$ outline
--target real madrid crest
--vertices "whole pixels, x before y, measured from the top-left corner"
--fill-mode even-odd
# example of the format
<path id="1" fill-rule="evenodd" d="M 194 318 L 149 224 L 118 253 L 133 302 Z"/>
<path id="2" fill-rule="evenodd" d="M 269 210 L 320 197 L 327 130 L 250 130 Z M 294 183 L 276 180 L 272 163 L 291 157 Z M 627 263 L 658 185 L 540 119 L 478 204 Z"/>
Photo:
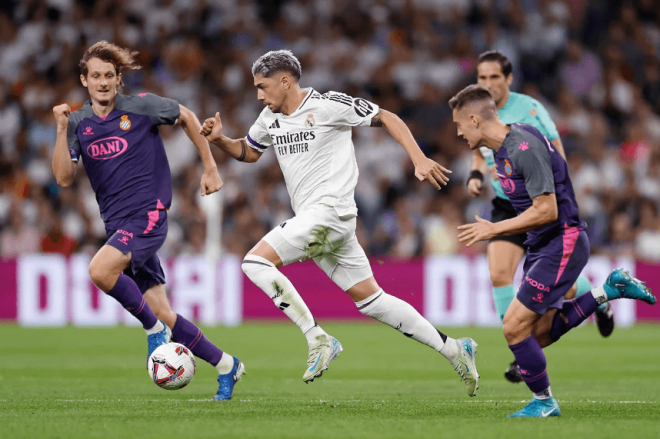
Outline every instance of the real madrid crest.
<path id="1" fill-rule="evenodd" d="M 508 159 L 505 159 L 505 163 L 504 170 L 506 174 L 506 175 L 510 176 L 512 173 L 512 168 L 511 164 Z"/>
<path id="2" fill-rule="evenodd" d="M 120 128 L 125 131 L 129 129 L 130 129 L 131 125 L 132 125 L 130 119 L 129 121 L 128 115 L 122 115 L 121 118 L 121 120 L 119 124 Z"/>
<path id="3" fill-rule="evenodd" d="M 314 115 L 309 113 L 305 122 L 305 127 L 310 128 L 314 127 L 315 126 L 315 122 Z"/>

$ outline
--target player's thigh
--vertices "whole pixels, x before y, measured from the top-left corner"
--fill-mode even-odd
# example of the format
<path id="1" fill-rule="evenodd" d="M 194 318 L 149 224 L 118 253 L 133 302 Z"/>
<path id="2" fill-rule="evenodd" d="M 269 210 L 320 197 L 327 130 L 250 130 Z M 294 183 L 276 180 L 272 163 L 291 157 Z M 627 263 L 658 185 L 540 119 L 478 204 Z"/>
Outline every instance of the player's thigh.
<path id="1" fill-rule="evenodd" d="M 248 252 L 248 255 L 253 254 L 251 255 L 259 256 L 271 262 L 278 268 L 284 266 L 280 257 L 273 247 L 269 243 L 262 239 Z"/>
<path id="2" fill-rule="evenodd" d="M 270 251 L 269 246 L 274 251 L 281 262 L 281 266 L 285 266 L 291 263 L 319 257 L 330 252 L 336 247 L 340 245 L 350 236 L 351 230 L 340 220 L 332 207 L 323 205 L 317 205 L 284 222 L 269 232 L 261 241 L 267 245 L 258 245 L 260 253 L 252 252 L 258 255 L 266 254 Z M 272 262 L 277 262 L 267 257 Z M 272 252 L 270 256 L 274 258 Z"/>
<path id="3" fill-rule="evenodd" d="M 490 275 L 493 286 L 498 287 L 509 285 L 512 283 L 517 268 L 521 260 L 525 254 L 525 249 L 519 245 L 513 242 L 505 240 L 494 240 L 488 243 L 487 251 Z"/>
<path id="4" fill-rule="evenodd" d="M 368 259 L 365 252 L 358 242 L 357 238 L 354 234 L 346 242 L 332 251 L 314 259 L 316 263 L 330 278 L 333 282 L 348 294 L 355 302 L 363 300 L 375 293 L 380 289 L 375 279 Z"/>
<path id="5" fill-rule="evenodd" d="M 535 326 L 542 316 L 531 310 L 522 303 L 518 298 L 514 298 L 508 308 L 503 321 L 503 331 L 509 345 L 513 345 L 522 341 L 529 337 L 532 333 Z"/>
<path id="6" fill-rule="evenodd" d="M 92 280 L 97 286 L 105 291 L 109 291 L 115 284 L 119 276 L 130 263 L 131 259 L 131 252 L 125 254 L 113 246 L 106 244 L 98 251 L 92 259 L 89 265 L 89 273 Z"/>

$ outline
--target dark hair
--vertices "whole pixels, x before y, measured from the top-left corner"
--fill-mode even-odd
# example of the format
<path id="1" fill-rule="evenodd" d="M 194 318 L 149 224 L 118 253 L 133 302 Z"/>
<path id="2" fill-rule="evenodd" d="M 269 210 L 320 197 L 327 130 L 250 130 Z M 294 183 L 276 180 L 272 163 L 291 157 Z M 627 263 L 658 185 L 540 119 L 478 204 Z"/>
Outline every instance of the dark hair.
<path id="1" fill-rule="evenodd" d="M 97 58 L 105 62 L 111 63 L 115 68 L 116 74 L 119 74 L 123 68 L 136 69 L 142 68 L 137 62 L 135 58 L 139 52 L 128 50 L 130 49 L 120 47 L 106 41 L 99 41 L 87 49 L 82 58 L 79 64 L 80 70 L 83 76 L 87 77 L 88 71 L 87 63 L 92 58 Z M 121 80 L 119 86 L 124 86 Z"/>
<path id="2" fill-rule="evenodd" d="M 271 51 L 261 56 L 252 66 L 252 72 L 253 76 L 260 75 L 264 77 L 270 77 L 276 73 L 282 71 L 286 71 L 290 73 L 298 80 L 300 79 L 302 70 L 299 60 L 295 57 L 291 51 L 287 50 L 279 50 L 275 51 Z"/>
<path id="3" fill-rule="evenodd" d="M 497 62 L 500 64 L 501 70 L 504 76 L 507 77 L 512 73 L 512 65 L 509 59 L 500 51 L 492 50 L 494 51 L 488 51 L 481 54 L 478 59 L 477 65 L 478 65 L 484 62 Z"/>
<path id="4" fill-rule="evenodd" d="M 495 103 L 488 89 L 475 84 L 466 87 L 449 100 L 449 105 L 452 110 L 459 110 L 469 103 L 481 101 L 489 101 L 493 104 L 493 108 L 495 108 Z"/>

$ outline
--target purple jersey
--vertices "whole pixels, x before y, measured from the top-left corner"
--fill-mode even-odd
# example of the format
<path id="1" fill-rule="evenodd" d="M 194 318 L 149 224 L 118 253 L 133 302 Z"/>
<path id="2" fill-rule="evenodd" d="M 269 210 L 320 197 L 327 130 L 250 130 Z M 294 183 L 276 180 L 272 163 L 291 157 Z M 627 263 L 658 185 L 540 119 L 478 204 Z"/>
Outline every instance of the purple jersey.
<path id="1" fill-rule="evenodd" d="M 76 161 L 81 157 L 99 205 L 102 217 L 108 229 L 117 230 L 128 219 L 140 212 L 152 211 L 158 207 L 170 208 L 172 196 L 172 183 L 170 170 L 163 144 L 157 126 L 163 124 L 173 125 L 180 115 L 179 104 L 175 101 L 147 93 L 136 96 L 117 94 L 114 109 L 104 118 L 95 115 L 89 100 L 83 107 L 70 115 L 67 135 L 69 148 L 72 160 Z"/>
<path id="2" fill-rule="evenodd" d="M 550 142 L 532 125 L 517 123 L 510 125 L 510 130 L 500 148 L 494 156 L 498 175 L 503 189 L 517 213 L 520 214 L 532 206 L 532 199 L 540 195 L 555 193 L 558 207 L 558 217 L 555 221 L 528 232 L 525 244 L 532 247 L 540 243 L 549 242 L 552 238 L 561 234 L 566 228 L 575 227 L 586 230 L 586 223 L 579 218 L 578 207 L 566 163 Z"/>

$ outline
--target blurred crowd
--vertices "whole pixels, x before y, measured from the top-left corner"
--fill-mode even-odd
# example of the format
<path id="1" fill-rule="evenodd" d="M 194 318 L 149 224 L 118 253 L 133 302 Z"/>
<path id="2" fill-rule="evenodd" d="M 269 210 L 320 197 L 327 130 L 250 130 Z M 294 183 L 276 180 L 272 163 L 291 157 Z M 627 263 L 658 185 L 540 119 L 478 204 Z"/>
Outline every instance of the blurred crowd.
<path id="1" fill-rule="evenodd" d="M 408 124 L 425 154 L 453 171 L 450 184 L 439 193 L 427 182 L 418 182 L 406 153 L 382 128 L 355 128 L 353 137 L 361 176 L 355 193 L 359 209 L 358 238 L 369 254 L 407 258 L 432 254 L 476 254 L 484 251 L 484 245 L 467 248 L 458 243 L 456 227 L 478 215 L 489 217 L 491 192 L 469 199 L 464 186 L 471 164 L 467 144 L 457 137 L 447 100 L 464 86 L 475 81 L 475 61 L 480 52 L 498 48 L 512 60 L 515 78 L 512 89 L 535 97 L 546 106 L 557 125 L 565 147 L 582 217 L 587 220 L 593 253 L 660 260 L 660 1 L 560 0 L 4 0 L 0 6 L 0 257 L 10 257 L 29 252 L 94 252 L 105 242 L 105 234 L 95 198 L 81 164 L 72 188 L 57 187 L 50 167 L 56 134 L 52 106 L 64 102 L 78 109 L 89 97 L 79 81 L 78 63 L 86 47 L 102 39 L 137 50 L 143 69 L 124 73 L 125 94 L 149 91 L 178 100 L 203 119 L 220 111 L 226 135 L 242 138 L 263 108 L 256 98 L 249 67 L 267 50 L 289 48 L 302 60 L 301 86 L 364 97 L 399 115 Z M 222 251 L 243 256 L 266 232 L 294 214 L 273 152 L 268 151 L 256 164 L 239 163 L 213 148 L 225 186 L 215 199 L 222 205 Z M 160 128 L 174 178 L 174 200 L 169 215 L 169 234 L 161 256 L 204 253 L 207 222 L 199 197 L 200 163 L 195 148 L 177 126 Z"/>

